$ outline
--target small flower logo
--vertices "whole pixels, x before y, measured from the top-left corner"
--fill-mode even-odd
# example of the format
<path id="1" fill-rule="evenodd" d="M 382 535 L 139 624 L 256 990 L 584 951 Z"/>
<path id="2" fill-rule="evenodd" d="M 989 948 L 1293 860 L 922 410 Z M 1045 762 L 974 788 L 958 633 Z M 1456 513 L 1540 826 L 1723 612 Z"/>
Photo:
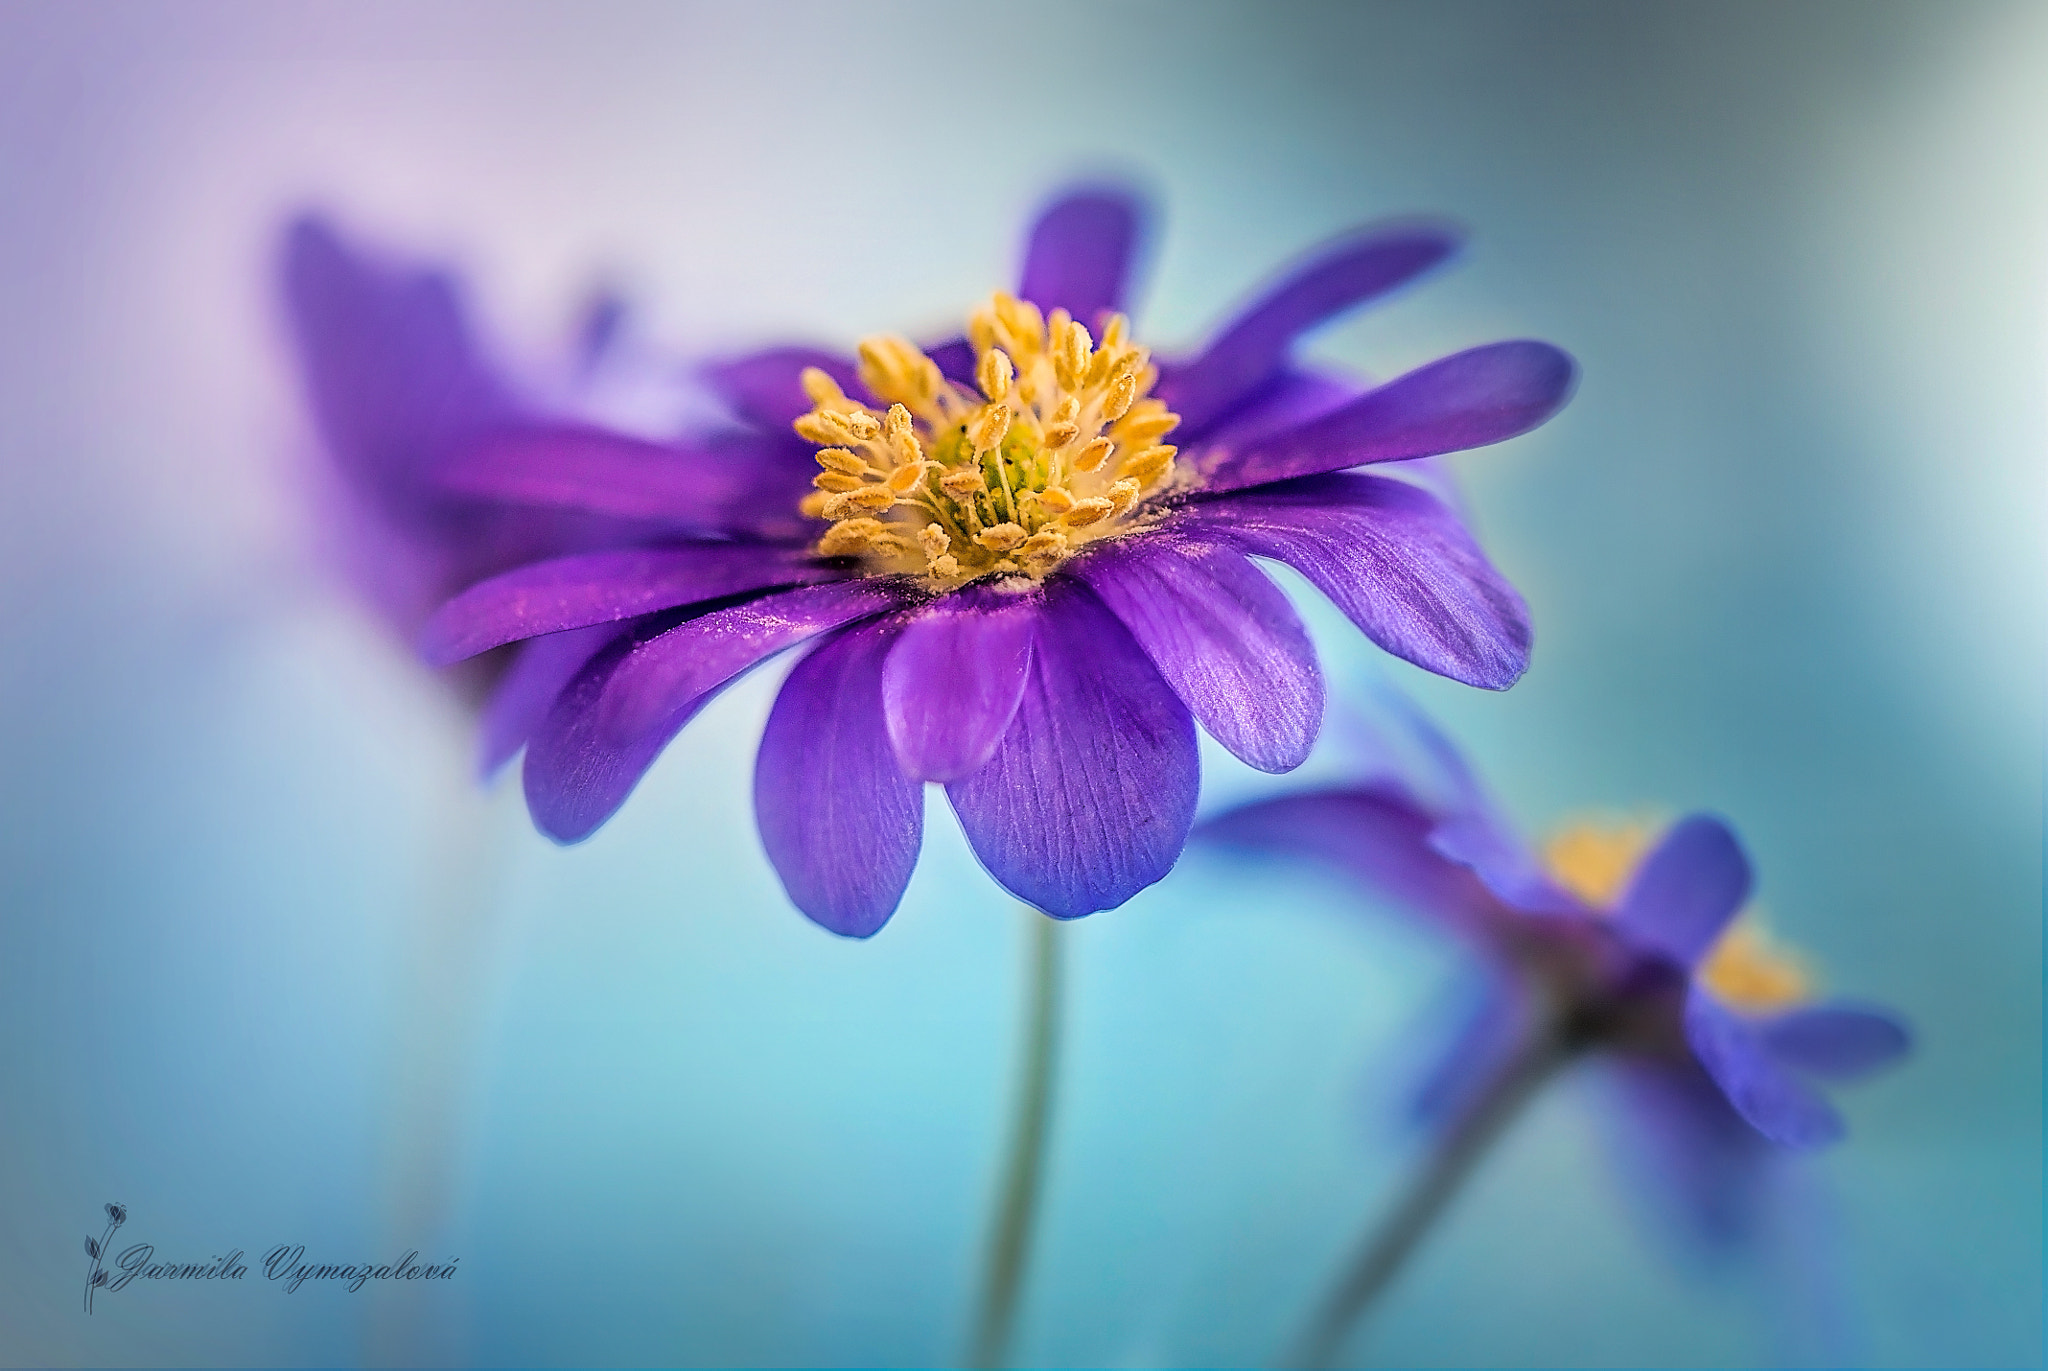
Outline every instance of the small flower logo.
<path id="1" fill-rule="evenodd" d="M 109 1273 L 102 1264 L 105 1254 L 110 1251 L 113 1234 L 126 1221 L 127 1213 L 124 1205 L 110 1202 L 104 1208 L 109 1220 L 108 1226 L 100 1238 L 96 1239 L 88 1235 L 84 1241 L 84 1247 L 91 1261 L 83 1301 L 86 1314 L 92 1313 L 94 1292 L 108 1283 Z"/>

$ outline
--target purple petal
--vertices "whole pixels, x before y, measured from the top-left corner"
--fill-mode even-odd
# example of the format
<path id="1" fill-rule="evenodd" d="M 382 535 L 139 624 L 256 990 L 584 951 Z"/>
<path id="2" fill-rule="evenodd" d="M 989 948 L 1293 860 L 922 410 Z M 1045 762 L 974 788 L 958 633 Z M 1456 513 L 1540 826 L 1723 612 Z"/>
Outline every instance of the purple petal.
<path id="1" fill-rule="evenodd" d="M 942 782 L 960 779 L 988 763 L 1022 700 L 1043 596 L 972 584 L 936 601 L 910 618 L 890 654 L 882 678 L 883 712 L 900 767 L 914 780 Z"/>
<path id="2" fill-rule="evenodd" d="M 1754 1028 L 1719 1005 L 1710 995 L 1695 986 L 1687 996 L 1684 1014 L 1685 1035 L 1699 1062 L 1741 1116 L 1763 1136 L 1783 1146 L 1802 1150 L 1822 1147 L 1838 1140 L 1845 1130 L 1840 1117 L 1828 1103 L 1774 1060 Z"/>
<path id="3" fill-rule="evenodd" d="M 1869 1074 L 1901 1060 L 1911 1049 L 1911 1031 L 1900 1018 L 1881 1008 L 1833 1004 L 1795 1010 L 1770 1020 L 1759 1028 L 1766 1048 L 1783 1063 L 1829 1079 L 1849 1080 Z"/>
<path id="4" fill-rule="evenodd" d="M 913 871 L 921 842 L 923 787 L 900 772 L 882 720 L 881 685 L 884 662 L 899 628 L 896 620 L 884 619 L 837 634 L 796 666 L 777 698 L 759 749 L 755 781 L 755 810 L 763 844 L 790 897 L 803 913 L 830 931 L 848 937 L 870 937 L 893 915 Z"/>
<path id="5" fill-rule="evenodd" d="M 853 363 L 833 353 L 809 347 L 781 347 L 768 349 L 706 366 L 702 374 L 738 417 L 769 430 L 782 431 L 813 407 L 799 380 L 804 368 L 816 367 L 828 372 L 850 395 L 865 396 Z"/>
<path id="6" fill-rule="evenodd" d="M 505 428 L 480 437 L 451 458 L 441 477 L 447 490 L 506 503 L 572 510 L 700 528 L 716 528 L 749 480 L 747 466 L 699 450 L 649 441 L 584 425 L 554 423 Z"/>
<path id="7" fill-rule="evenodd" d="M 1237 449 L 1292 430 L 1333 413 L 1359 398 L 1369 388 L 1358 381 L 1294 368 L 1280 372 L 1209 422 L 1199 425 L 1189 423 L 1185 415 L 1171 437 L 1177 445 L 1191 452 L 1210 446 Z M 1161 363 L 1162 378 L 1175 376 L 1175 363 Z"/>
<path id="8" fill-rule="evenodd" d="M 1695 1062 L 1612 1055 L 1605 1061 L 1619 1096 L 1608 1131 L 1613 1158 L 1632 1192 L 1692 1254 L 1725 1255 L 1755 1238 L 1759 1230 L 1768 1167 L 1777 1151 L 1737 1114 L 1714 1082 Z"/>
<path id="9" fill-rule="evenodd" d="M 1092 326 L 1100 313 L 1121 309 L 1141 232 L 1144 207 L 1134 194 L 1111 187 L 1073 192 L 1050 205 L 1041 214 L 1031 232 L 1018 294 L 1047 312 L 1062 306 L 1076 319 Z"/>
<path id="10" fill-rule="evenodd" d="M 700 543 L 672 547 L 633 549 L 577 555 L 534 564 L 484 581 L 459 595 L 434 615 L 421 636 L 421 652 L 432 664 L 445 665 L 510 642 L 744 592 L 841 578 L 847 573 L 799 549 L 736 543 Z"/>
<path id="11" fill-rule="evenodd" d="M 896 599 L 875 594 L 872 582 L 853 581 L 793 591 L 706 614 L 673 629 L 670 616 L 654 616 L 596 655 L 565 688 L 529 742 L 522 776 L 530 811 L 542 831 L 564 844 L 583 840 L 615 813 L 671 738 L 723 688 L 766 657 L 848 619 L 894 607 Z M 619 728 L 618 717 L 644 710 L 647 726 L 632 730 Z"/>
<path id="12" fill-rule="evenodd" d="M 1286 795 L 1237 807 L 1202 823 L 1194 832 L 1199 842 L 1315 860 L 1360 880 L 1378 895 L 1458 927 L 1468 927 L 1494 905 L 1470 871 L 1440 855 L 1428 842 L 1436 818 L 1391 787 L 1371 786 Z"/>
<path id="13" fill-rule="evenodd" d="M 1568 355 L 1547 343 L 1515 341 L 1482 346 L 1433 362 L 1370 391 L 1344 407 L 1290 430 L 1233 446 L 1210 444 L 1193 458 L 1208 491 L 1226 491 L 1371 463 L 1403 460 L 1495 444 L 1539 426 L 1562 407 L 1573 386 L 1576 367 Z"/>
<path id="14" fill-rule="evenodd" d="M 987 766 L 947 788 L 970 844 L 995 879 L 1018 897 L 1053 917 L 1072 918 L 1116 906 L 1166 875 L 1184 847 L 1197 796 L 1198 756 L 1192 718 L 1121 623 L 1078 581 L 1062 577 L 1049 582 L 1025 693 L 1013 721 Z"/>
<path id="15" fill-rule="evenodd" d="M 1662 956 L 1681 967 L 1692 968 L 1707 953 L 1747 898 L 1752 884 L 1751 867 L 1732 830 L 1713 816 L 1694 815 L 1681 820 L 1643 861 L 1617 907 L 1614 923 L 1617 932 L 1638 947 Z"/>
<path id="16" fill-rule="evenodd" d="M 1278 586 L 1233 548 L 1160 533 L 1122 538 L 1103 544 L 1073 564 L 1073 570 L 1119 618 L 1203 727 L 1231 752 L 1258 769 L 1278 774 L 1300 765 L 1312 748 L 1324 714 L 1324 683 L 1307 632 Z"/>
<path id="17" fill-rule="evenodd" d="M 1223 329 L 1198 358 L 1175 369 L 1170 384 L 1163 379 L 1159 391 L 1191 429 L 1205 424 L 1281 370 L 1298 336 L 1369 299 L 1406 282 L 1448 258 L 1459 245 L 1460 233 L 1447 224 L 1413 222 L 1370 226 L 1317 251 L 1268 288 Z"/>
<path id="18" fill-rule="evenodd" d="M 1456 1127 L 1481 1097 L 1486 1086 L 1496 1080 L 1532 1029 L 1533 1016 L 1528 992 L 1512 977 L 1495 973 L 1479 977 L 1476 984 L 1460 987 L 1461 1003 L 1441 1051 L 1415 1090 L 1411 1108 L 1415 1122 L 1432 1131 Z"/>
<path id="19" fill-rule="evenodd" d="M 827 630 L 901 607 L 908 596 L 897 581 L 866 578 L 794 590 L 711 611 L 637 642 L 615 668 L 599 706 L 599 736 L 616 745 L 628 745 L 649 732 L 673 734 L 678 719 L 688 719 L 718 690 L 765 658 Z"/>
<path id="20" fill-rule="evenodd" d="M 1365 475 L 1327 475 L 1224 498 L 1200 500 L 1186 510 L 1181 527 L 1222 535 L 1246 552 L 1285 562 L 1302 572 L 1381 648 L 1428 670 L 1484 689 L 1506 689 L 1526 670 L 1531 638 L 1526 604 L 1484 557 L 1460 521 L 1432 496 L 1403 482 Z"/>
<path id="21" fill-rule="evenodd" d="M 386 267 L 354 253 L 325 222 L 307 217 L 293 224 L 287 233 L 282 262 L 283 289 L 314 415 L 332 458 L 357 491 L 385 516 L 410 526 L 442 499 L 432 485 L 435 468 L 454 446 L 482 426 L 512 418 L 513 406 L 472 338 L 456 285 L 446 273 Z"/>
<path id="22" fill-rule="evenodd" d="M 545 636 L 521 645 L 512 664 L 496 685 L 482 713 L 480 725 L 479 772 L 488 777 L 518 752 L 548 713 L 558 696 L 597 652 L 617 639 L 624 630 L 616 624 L 602 624 Z"/>
<path id="23" fill-rule="evenodd" d="M 972 388 L 975 384 L 976 355 L 971 344 L 964 338 L 955 338 L 923 348 L 926 355 L 938 366 L 945 377 Z"/>

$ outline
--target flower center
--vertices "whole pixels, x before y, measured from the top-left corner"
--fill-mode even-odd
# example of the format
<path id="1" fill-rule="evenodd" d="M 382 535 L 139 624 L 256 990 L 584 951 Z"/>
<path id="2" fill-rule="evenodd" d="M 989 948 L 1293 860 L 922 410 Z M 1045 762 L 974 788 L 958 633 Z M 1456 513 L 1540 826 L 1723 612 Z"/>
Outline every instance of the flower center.
<path id="1" fill-rule="evenodd" d="M 1545 869 L 1559 885 L 1597 910 L 1606 910 L 1618 902 L 1639 861 L 1646 855 L 1656 835 L 1652 824 L 1638 820 L 1623 822 L 1579 822 L 1561 829 L 1545 844 L 1542 856 Z"/>
<path id="2" fill-rule="evenodd" d="M 822 556 L 862 556 L 877 573 L 922 573 L 945 588 L 990 574 L 1046 575 L 1083 544 L 1127 530 L 1147 500 L 1172 484 L 1177 448 L 1158 443 L 1180 420 L 1148 392 L 1158 379 L 1147 348 L 1128 342 L 1125 317 L 1111 316 L 1099 343 L 1061 308 L 1046 317 L 1031 303 L 998 294 L 969 320 L 978 392 L 944 378 L 937 364 L 909 341 L 884 335 L 859 344 L 859 378 L 888 409 L 879 416 L 848 398 L 826 372 L 807 368 L 802 383 L 814 407 L 793 425 L 803 439 L 819 445 L 819 473 L 801 511 L 832 523 L 816 546 Z"/>
<path id="3" fill-rule="evenodd" d="M 1737 1009 L 1755 1012 L 1774 1011 L 1808 999 L 1811 993 L 1811 980 L 1798 958 L 1764 933 L 1751 912 L 1737 917 L 1716 942 L 1699 968 L 1698 979 L 1715 997 Z M 1543 863 L 1554 880 L 1603 915 L 1611 911 L 1658 835 L 1650 823 L 1635 821 L 1620 823 L 1581 822 L 1562 829 L 1545 844 Z"/>

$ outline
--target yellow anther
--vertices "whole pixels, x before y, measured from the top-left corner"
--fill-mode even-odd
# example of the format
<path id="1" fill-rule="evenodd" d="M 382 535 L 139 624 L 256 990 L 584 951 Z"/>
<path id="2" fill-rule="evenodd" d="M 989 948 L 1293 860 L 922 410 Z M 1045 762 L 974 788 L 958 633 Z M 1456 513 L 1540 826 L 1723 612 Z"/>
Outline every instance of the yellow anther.
<path id="1" fill-rule="evenodd" d="M 927 524 L 918 533 L 919 541 L 928 558 L 935 558 L 950 551 L 951 540 L 944 530 L 935 524 Z"/>
<path id="2" fill-rule="evenodd" d="M 864 474 L 868 469 L 866 461 L 848 449 L 837 447 L 825 447 L 816 452 L 816 459 L 820 465 L 830 470 L 856 476 Z"/>
<path id="3" fill-rule="evenodd" d="M 1150 486 L 1164 476 L 1171 467 L 1177 449 L 1169 444 L 1145 449 L 1124 461 L 1119 470 L 1120 475 L 1137 481 L 1141 488 Z"/>
<path id="4" fill-rule="evenodd" d="M 1048 528 L 1033 535 L 1022 543 L 1017 550 L 1017 556 L 1021 559 L 1041 559 L 1049 555 L 1062 555 L 1069 544 L 1065 534 L 1057 528 Z"/>
<path id="5" fill-rule="evenodd" d="M 983 394 L 992 402 L 1003 401 L 1008 394 L 1016 371 L 1008 355 L 1001 348 L 991 348 L 982 354 L 976 369 L 976 380 Z"/>
<path id="6" fill-rule="evenodd" d="M 884 419 L 884 427 L 886 439 L 901 461 L 907 463 L 920 461 L 923 455 L 922 448 L 915 431 L 915 421 L 909 410 L 900 403 L 891 405 Z"/>
<path id="7" fill-rule="evenodd" d="M 1093 341 L 1086 327 L 1077 321 L 1070 320 L 1056 339 L 1056 371 L 1062 386 L 1073 387 L 1078 385 L 1086 378 L 1092 353 Z"/>
<path id="8" fill-rule="evenodd" d="M 957 559 L 949 553 L 930 560 L 928 569 L 935 577 L 948 578 L 959 575 L 960 569 Z"/>
<path id="9" fill-rule="evenodd" d="M 1109 438 L 1097 438 L 1084 447 L 1075 457 L 1073 463 L 1075 470 L 1085 473 L 1092 473 L 1100 469 L 1114 450 L 1115 444 Z"/>
<path id="10" fill-rule="evenodd" d="M 949 497 L 957 501 L 968 499 L 987 488 L 985 477 L 978 468 L 950 470 L 939 478 L 940 489 Z"/>
<path id="11" fill-rule="evenodd" d="M 1111 500 L 1103 497 L 1091 497 L 1076 502 L 1072 509 L 1061 517 L 1060 522 L 1069 528 L 1076 529 L 1084 528 L 1101 521 L 1112 513 L 1113 505 Z"/>
<path id="12" fill-rule="evenodd" d="M 1080 405 L 1079 398 L 1071 394 L 1062 398 L 1055 407 L 1049 422 L 1055 425 L 1073 423 L 1078 420 Z"/>
<path id="13" fill-rule="evenodd" d="M 1646 855 L 1657 832 L 1652 825 L 1640 821 L 1619 823 L 1583 820 L 1563 828 L 1546 843 L 1542 854 L 1544 867 L 1556 882 L 1594 908 L 1605 910 L 1618 901 L 1639 862 Z"/>
<path id="14" fill-rule="evenodd" d="M 813 487 L 820 491 L 832 493 L 842 493 L 862 488 L 864 482 L 858 477 L 836 471 L 821 471 L 811 479 Z"/>
<path id="15" fill-rule="evenodd" d="M 1106 354 L 1115 354 L 1120 352 L 1126 344 L 1129 326 L 1127 316 L 1121 313 L 1113 313 L 1104 323 L 1104 330 L 1099 349 Z"/>
<path id="16" fill-rule="evenodd" d="M 1079 435 L 1079 425 L 1070 422 L 1052 424 L 1045 431 L 1045 444 L 1047 448 L 1057 450 L 1065 447 L 1074 441 Z"/>
<path id="17" fill-rule="evenodd" d="M 994 449 L 1000 444 L 1010 425 L 1014 413 L 1006 406 L 995 402 L 986 406 L 970 423 L 968 433 L 974 451 L 977 455 Z"/>
<path id="18" fill-rule="evenodd" d="M 1142 488 L 1136 480 L 1126 477 L 1113 482 L 1109 489 L 1107 496 L 1111 503 L 1113 516 L 1120 516 L 1125 513 L 1136 503 Z"/>
<path id="19" fill-rule="evenodd" d="M 1028 535 L 1025 529 L 1013 522 L 1005 522 L 993 526 L 976 535 L 975 542 L 992 552 L 1007 553 L 1025 540 Z"/>
<path id="20" fill-rule="evenodd" d="M 1057 515 L 1065 513 L 1074 507 L 1075 499 L 1069 491 L 1059 487 L 1050 487 L 1036 494 L 1036 502 L 1043 508 L 1052 514 Z"/>
<path id="21" fill-rule="evenodd" d="M 882 485 L 863 485 L 857 490 L 831 495 L 825 504 L 825 517 L 836 520 L 854 517 L 863 514 L 879 514 L 893 507 L 897 501 L 897 495 Z"/>
<path id="22" fill-rule="evenodd" d="M 1131 408 L 1137 393 L 1137 378 L 1127 371 L 1118 377 L 1111 387 L 1102 407 L 1105 420 L 1112 423 L 1122 418 Z"/>
<path id="23" fill-rule="evenodd" d="M 855 518 L 836 523 L 821 538 L 818 546 L 819 554 L 826 556 L 838 556 L 853 555 L 867 550 L 882 537 L 884 530 L 880 521 L 870 518 Z"/>
<path id="24" fill-rule="evenodd" d="M 797 434 L 809 442 L 820 445 L 838 445 L 854 441 L 854 435 L 839 415 L 829 411 L 817 410 L 795 419 L 793 426 Z"/>
<path id="25" fill-rule="evenodd" d="M 844 416 L 846 425 L 857 441 L 871 441 L 882 433 L 882 422 L 866 411 L 857 409 Z"/>
<path id="26" fill-rule="evenodd" d="M 925 472 L 931 464 L 920 462 L 904 464 L 891 472 L 885 482 L 886 487 L 898 495 L 907 495 L 923 480 Z"/>
<path id="27" fill-rule="evenodd" d="M 822 518 L 825 503 L 829 497 L 829 492 L 820 490 L 805 495 L 799 503 L 799 513 L 808 518 Z"/>
<path id="28" fill-rule="evenodd" d="M 800 385 L 814 406 L 833 409 L 844 408 L 850 403 L 836 380 L 821 368 L 805 367 L 800 374 Z"/>
<path id="29" fill-rule="evenodd" d="M 1179 424 L 1179 416 L 1166 410 L 1161 402 L 1148 399 L 1133 408 L 1117 426 L 1118 438 L 1135 446 L 1147 444 L 1168 433 Z"/>

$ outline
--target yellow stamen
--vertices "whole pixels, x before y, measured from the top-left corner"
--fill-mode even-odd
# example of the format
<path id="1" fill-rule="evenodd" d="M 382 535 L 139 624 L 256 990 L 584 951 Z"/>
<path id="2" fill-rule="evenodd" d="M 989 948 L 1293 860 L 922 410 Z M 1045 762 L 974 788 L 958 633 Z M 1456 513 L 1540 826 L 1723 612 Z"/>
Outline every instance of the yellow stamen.
<path id="1" fill-rule="evenodd" d="M 901 337 L 874 336 L 858 346 L 860 381 L 881 404 L 865 407 L 848 399 L 829 373 L 810 368 L 802 382 L 815 407 L 795 422 L 796 432 L 819 447 L 821 471 L 802 510 L 834 522 L 818 546 L 822 554 L 863 556 L 877 574 L 923 573 L 944 585 L 999 573 L 1044 576 L 1085 543 L 1127 531 L 1152 497 L 1170 489 L 1178 450 L 1157 441 L 1180 421 L 1162 402 L 1147 395 L 1157 378 L 1147 350 L 1132 343 L 1122 315 L 1105 320 L 1100 341 L 1062 309 L 1043 316 L 1032 303 L 999 293 L 971 316 L 966 333 L 976 353 L 973 389 L 946 379 L 932 360 Z"/>
<path id="2" fill-rule="evenodd" d="M 1753 1012 L 1777 1011 L 1809 999 L 1812 992 L 1811 979 L 1798 958 L 1768 935 L 1756 921 L 1745 918 L 1730 926 L 1710 951 L 1700 969 L 1699 979 L 1711 993 L 1736 1009 Z"/>
<path id="3" fill-rule="evenodd" d="M 1646 855 L 1658 831 L 1649 823 L 1640 821 L 1606 822 L 1596 820 L 1574 823 L 1557 832 L 1543 848 L 1543 864 L 1557 883 L 1596 909 L 1606 911 L 1619 900 L 1642 857 Z"/>

